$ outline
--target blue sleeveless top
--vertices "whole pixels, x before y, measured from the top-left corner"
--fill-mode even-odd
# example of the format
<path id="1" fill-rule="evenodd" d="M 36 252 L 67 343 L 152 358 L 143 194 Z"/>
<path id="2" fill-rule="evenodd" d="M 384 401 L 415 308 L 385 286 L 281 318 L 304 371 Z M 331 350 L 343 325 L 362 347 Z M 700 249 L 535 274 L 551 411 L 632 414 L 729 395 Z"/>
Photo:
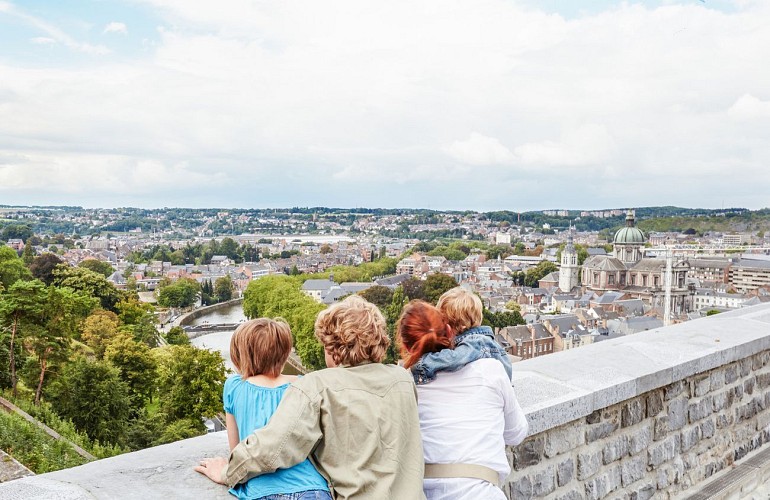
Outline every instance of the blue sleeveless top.
<path id="1" fill-rule="evenodd" d="M 262 387 L 241 379 L 240 375 L 234 375 L 225 381 L 223 393 L 224 409 L 226 413 L 233 415 L 236 421 L 240 440 L 244 440 L 255 430 L 265 426 L 278 406 L 289 384 L 285 384 L 274 388 Z M 260 475 L 230 489 L 230 493 L 241 499 L 253 499 L 269 495 L 293 493 L 310 490 L 320 490 L 329 491 L 328 485 L 309 460 L 304 461 L 288 469 L 279 469 L 274 473 Z"/>

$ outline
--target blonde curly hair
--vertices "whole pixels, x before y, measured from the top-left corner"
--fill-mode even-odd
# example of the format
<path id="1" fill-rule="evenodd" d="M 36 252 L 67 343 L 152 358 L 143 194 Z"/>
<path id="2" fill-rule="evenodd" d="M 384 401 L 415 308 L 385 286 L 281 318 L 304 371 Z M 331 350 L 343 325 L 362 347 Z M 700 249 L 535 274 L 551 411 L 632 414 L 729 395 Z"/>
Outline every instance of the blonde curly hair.
<path id="1" fill-rule="evenodd" d="M 379 309 L 359 296 L 353 295 L 342 301 L 319 313 L 315 323 L 315 334 L 336 365 L 347 366 L 356 366 L 365 362 L 381 362 L 385 357 L 390 340 L 387 334 L 386 321 Z"/>

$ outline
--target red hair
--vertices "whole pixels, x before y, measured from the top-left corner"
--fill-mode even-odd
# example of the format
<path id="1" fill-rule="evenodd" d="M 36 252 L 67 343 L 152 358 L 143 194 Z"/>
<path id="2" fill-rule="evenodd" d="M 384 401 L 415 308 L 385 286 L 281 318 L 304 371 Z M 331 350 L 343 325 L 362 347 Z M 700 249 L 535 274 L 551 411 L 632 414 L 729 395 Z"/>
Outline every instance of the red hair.
<path id="1" fill-rule="evenodd" d="M 425 301 L 419 300 L 412 300 L 404 308 L 398 321 L 397 330 L 401 346 L 401 354 L 404 361 L 404 367 L 408 368 L 416 364 L 425 353 L 437 352 L 445 348 L 453 348 L 454 334 L 449 328 L 446 319 L 439 309 Z"/>

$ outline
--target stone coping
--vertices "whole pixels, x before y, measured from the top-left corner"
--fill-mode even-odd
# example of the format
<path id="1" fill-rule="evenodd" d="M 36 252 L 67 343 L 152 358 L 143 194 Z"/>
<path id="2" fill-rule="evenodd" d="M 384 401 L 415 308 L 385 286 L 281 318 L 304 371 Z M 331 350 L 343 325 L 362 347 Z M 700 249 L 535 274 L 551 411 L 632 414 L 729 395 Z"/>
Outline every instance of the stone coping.
<path id="1" fill-rule="evenodd" d="M 10 500 L 60 500 L 103 499 L 140 500 L 193 498 L 197 500 L 226 500 L 231 498 L 226 487 L 214 483 L 192 469 L 202 457 L 227 456 L 228 446 L 226 432 L 223 431 L 92 462 L 84 465 L 37 476 L 23 478 L 0 484 L 0 498 Z"/>
<path id="2" fill-rule="evenodd" d="M 530 436 L 588 415 L 597 409 L 604 408 L 682 379 L 752 355 L 770 348 L 770 303 L 755 306 L 631 335 L 527 360 L 513 365 L 513 384 L 519 401 L 530 423 Z"/>

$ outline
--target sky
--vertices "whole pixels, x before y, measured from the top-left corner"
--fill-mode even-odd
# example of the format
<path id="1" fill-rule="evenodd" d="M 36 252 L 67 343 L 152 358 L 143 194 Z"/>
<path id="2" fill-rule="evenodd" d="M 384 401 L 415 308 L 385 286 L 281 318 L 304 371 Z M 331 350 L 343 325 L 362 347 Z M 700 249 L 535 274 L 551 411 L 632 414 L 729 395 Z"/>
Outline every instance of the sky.
<path id="1" fill-rule="evenodd" d="M 467 210 L 599 209 L 665 205 L 711 207 L 770 207 L 770 2 L 759 0 L 564 1 L 560 0 L 229 0 L 0 0 L 0 204 L 165 207 L 402 207 Z"/>

